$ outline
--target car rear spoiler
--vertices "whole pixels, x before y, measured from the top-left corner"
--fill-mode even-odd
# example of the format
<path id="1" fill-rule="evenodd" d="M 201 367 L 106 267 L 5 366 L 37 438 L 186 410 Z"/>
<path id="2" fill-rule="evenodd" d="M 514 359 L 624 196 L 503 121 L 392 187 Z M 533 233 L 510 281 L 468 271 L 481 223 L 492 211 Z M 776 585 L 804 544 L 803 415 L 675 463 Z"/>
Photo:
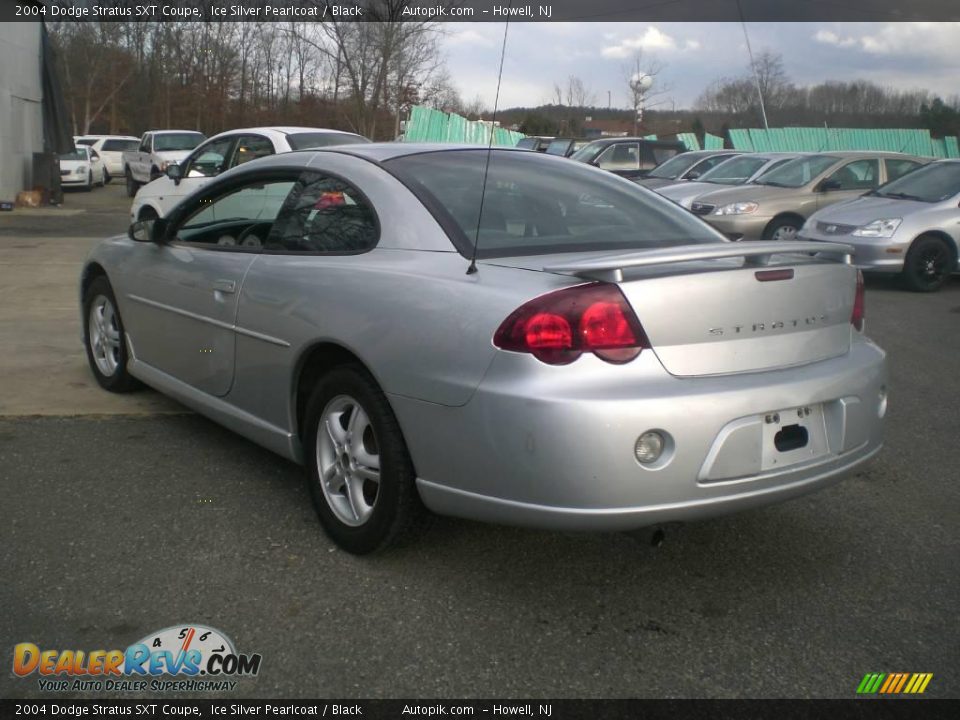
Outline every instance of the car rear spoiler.
<path id="1" fill-rule="evenodd" d="M 846 264 L 850 264 L 854 250 L 852 246 L 840 243 L 812 241 L 741 241 L 677 246 L 618 254 L 597 254 L 568 262 L 549 265 L 543 268 L 547 272 L 571 274 L 580 277 L 613 282 L 623 281 L 623 269 L 724 258 L 743 257 L 745 265 L 763 266 L 769 264 L 771 256 L 781 254 L 815 254 L 824 253 L 841 256 Z"/>

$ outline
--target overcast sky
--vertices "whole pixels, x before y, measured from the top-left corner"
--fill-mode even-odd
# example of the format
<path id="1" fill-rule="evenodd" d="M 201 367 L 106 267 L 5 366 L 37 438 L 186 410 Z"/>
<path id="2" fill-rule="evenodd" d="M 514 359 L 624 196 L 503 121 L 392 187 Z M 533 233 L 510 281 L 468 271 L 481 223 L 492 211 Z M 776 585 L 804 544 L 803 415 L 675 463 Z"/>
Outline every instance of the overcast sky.
<path id="1" fill-rule="evenodd" d="M 668 109 L 673 101 L 677 108 L 691 106 L 703 88 L 719 77 L 739 75 L 747 70 L 748 56 L 741 25 L 734 23 L 513 23 L 509 27 L 499 107 L 535 106 L 549 101 L 554 81 L 563 84 L 570 74 L 580 76 L 595 95 L 595 105 L 606 106 L 609 90 L 613 107 L 628 107 L 624 67 L 638 48 L 665 66 L 660 77 L 672 87 L 665 104 Z M 851 80 L 861 78 L 904 89 L 925 88 L 947 97 L 960 93 L 960 23 L 747 23 L 754 54 L 766 48 L 782 54 L 788 76 L 799 85 L 815 84 L 824 80 Z M 444 24 L 449 34 L 443 41 L 451 75 L 465 102 L 479 95 L 491 109 L 493 105 L 504 25 L 499 23 Z"/>

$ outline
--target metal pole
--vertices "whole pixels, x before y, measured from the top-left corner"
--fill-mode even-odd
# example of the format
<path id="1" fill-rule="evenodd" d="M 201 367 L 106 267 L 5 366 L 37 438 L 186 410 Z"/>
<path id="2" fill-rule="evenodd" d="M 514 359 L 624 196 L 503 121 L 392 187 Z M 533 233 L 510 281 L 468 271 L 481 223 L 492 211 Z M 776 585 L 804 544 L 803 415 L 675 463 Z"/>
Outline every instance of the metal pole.
<path id="1" fill-rule="evenodd" d="M 749 38 L 740 3 L 740 0 L 737 0 L 737 6 L 743 32 L 750 59 L 751 70 L 752 70 L 758 95 L 763 122 L 765 129 L 769 129 L 763 96 Z"/>

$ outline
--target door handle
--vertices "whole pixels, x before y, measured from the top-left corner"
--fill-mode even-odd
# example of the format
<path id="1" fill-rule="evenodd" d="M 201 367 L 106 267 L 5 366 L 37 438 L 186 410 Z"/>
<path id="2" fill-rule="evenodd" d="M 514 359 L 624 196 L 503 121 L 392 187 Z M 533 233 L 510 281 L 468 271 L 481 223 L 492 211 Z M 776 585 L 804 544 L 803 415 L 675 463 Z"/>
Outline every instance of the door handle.
<path id="1" fill-rule="evenodd" d="M 213 290 L 226 293 L 234 293 L 236 290 L 236 281 L 221 279 L 213 282 Z"/>

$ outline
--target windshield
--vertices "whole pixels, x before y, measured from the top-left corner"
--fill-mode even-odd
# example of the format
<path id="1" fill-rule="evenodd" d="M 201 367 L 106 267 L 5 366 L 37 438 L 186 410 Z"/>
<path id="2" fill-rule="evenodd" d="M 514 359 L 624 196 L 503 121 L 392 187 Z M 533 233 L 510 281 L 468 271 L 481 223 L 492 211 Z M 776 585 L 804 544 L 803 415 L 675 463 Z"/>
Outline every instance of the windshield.
<path id="1" fill-rule="evenodd" d="M 756 180 L 755 184 L 781 187 L 798 188 L 808 184 L 840 159 L 836 157 L 827 155 L 813 155 L 792 160 L 764 174 Z"/>
<path id="2" fill-rule="evenodd" d="M 870 194 L 883 197 L 912 200 L 930 203 L 943 201 L 960 193 L 960 162 L 933 162 L 882 186 Z"/>
<path id="3" fill-rule="evenodd" d="M 108 152 L 118 151 L 135 151 L 139 145 L 139 140 L 135 139 L 128 140 L 124 139 L 108 139 L 103 142 L 101 149 Z"/>
<path id="4" fill-rule="evenodd" d="M 745 183 L 755 173 L 769 161 L 765 158 L 760 158 L 743 155 L 728 159 L 706 172 L 697 179 L 700 181 L 728 185 L 736 185 Z"/>
<path id="5" fill-rule="evenodd" d="M 95 144 L 99 138 L 93 137 L 81 137 L 74 142 L 75 146 L 84 145 L 89 146 Z"/>
<path id="6" fill-rule="evenodd" d="M 84 161 L 88 160 L 86 145 L 81 148 L 77 148 L 71 152 L 58 155 L 58 159 L 61 161 Z"/>
<path id="7" fill-rule="evenodd" d="M 614 175 L 542 155 L 494 150 L 490 155 L 485 197 L 482 192 L 487 150 L 455 150 L 403 156 L 388 160 L 383 164 L 417 194 L 428 207 L 439 207 L 455 226 L 450 238 L 465 257 L 470 255 L 479 233 L 479 258 L 520 255 L 657 248 L 696 243 L 722 242 L 723 238 L 696 217 L 668 201 Z"/>
<path id="8" fill-rule="evenodd" d="M 352 133 L 330 132 L 326 133 L 296 133 L 287 135 L 286 138 L 292 150 L 298 150 L 331 146 L 337 145 L 362 144 L 371 142 L 366 138 Z"/>
<path id="9" fill-rule="evenodd" d="M 681 153 L 660 164 L 649 173 L 648 177 L 652 177 L 668 179 L 675 179 L 679 177 L 704 157 L 691 153 Z"/>
<path id="10" fill-rule="evenodd" d="M 191 150 L 198 146 L 202 141 L 206 139 L 204 135 L 200 133 L 166 133 L 154 135 L 154 151 L 176 151 Z"/>

